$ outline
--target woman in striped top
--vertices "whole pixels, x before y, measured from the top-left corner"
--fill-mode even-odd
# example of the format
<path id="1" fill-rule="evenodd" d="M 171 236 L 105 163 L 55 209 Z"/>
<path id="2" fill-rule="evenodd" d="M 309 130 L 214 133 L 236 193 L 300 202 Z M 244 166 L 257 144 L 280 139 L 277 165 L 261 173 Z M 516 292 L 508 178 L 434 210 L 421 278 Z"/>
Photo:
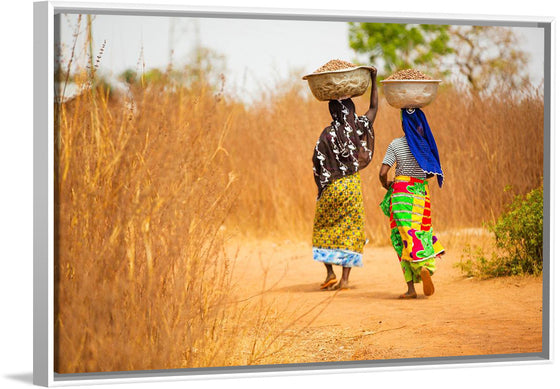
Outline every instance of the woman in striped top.
<path id="1" fill-rule="evenodd" d="M 433 231 L 431 220 L 431 208 L 428 184 L 428 179 L 437 175 L 439 187 L 443 182 L 443 173 L 441 169 L 438 150 L 423 112 L 419 109 L 408 110 L 404 108 L 401 112 L 403 128 L 405 136 L 394 139 L 389 146 L 383 160 L 379 175 L 381 183 L 387 192 L 381 206 L 384 213 L 390 218 L 391 234 L 391 241 L 400 262 L 408 289 L 400 298 L 409 299 L 417 297 L 414 284 L 422 281 L 424 294 L 428 296 L 433 294 L 435 290 L 431 277 L 435 271 L 435 259 L 445 252 Z M 390 168 L 396 164 L 394 181 L 388 181 L 387 176 Z"/>

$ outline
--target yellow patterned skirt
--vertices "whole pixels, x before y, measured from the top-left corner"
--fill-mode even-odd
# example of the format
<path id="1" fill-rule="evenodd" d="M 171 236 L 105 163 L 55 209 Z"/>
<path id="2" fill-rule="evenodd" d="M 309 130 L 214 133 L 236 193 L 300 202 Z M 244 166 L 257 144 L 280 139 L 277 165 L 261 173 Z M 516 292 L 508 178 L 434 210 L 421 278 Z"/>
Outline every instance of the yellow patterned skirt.
<path id="1" fill-rule="evenodd" d="M 362 253 L 365 242 L 364 221 L 364 210 L 360 174 L 357 173 L 338 179 L 325 188 L 317 202 L 313 230 L 313 258 L 320 262 L 348 267 L 362 266 Z"/>

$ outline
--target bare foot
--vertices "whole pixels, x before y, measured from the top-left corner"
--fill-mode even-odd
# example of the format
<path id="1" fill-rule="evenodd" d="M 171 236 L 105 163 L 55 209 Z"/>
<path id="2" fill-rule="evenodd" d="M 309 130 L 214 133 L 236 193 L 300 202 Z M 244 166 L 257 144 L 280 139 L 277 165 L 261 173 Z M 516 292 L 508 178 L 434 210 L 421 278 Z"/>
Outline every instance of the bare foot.
<path id="1" fill-rule="evenodd" d="M 400 298 L 398 299 L 413 299 L 417 298 L 417 296 L 416 292 L 406 292 L 398 297 Z"/>
<path id="2" fill-rule="evenodd" d="M 434 294 L 435 290 L 434 284 L 433 284 L 429 270 L 424 267 L 421 270 L 420 275 L 422 280 L 423 288 L 423 292 L 425 296 L 429 296 Z"/>
<path id="3" fill-rule="evenodd" d="M 349 285 L 348 281 L 341 280 L 339 283 L 328 288 L 328 290 L 344 290 L 348 289 Z"/>

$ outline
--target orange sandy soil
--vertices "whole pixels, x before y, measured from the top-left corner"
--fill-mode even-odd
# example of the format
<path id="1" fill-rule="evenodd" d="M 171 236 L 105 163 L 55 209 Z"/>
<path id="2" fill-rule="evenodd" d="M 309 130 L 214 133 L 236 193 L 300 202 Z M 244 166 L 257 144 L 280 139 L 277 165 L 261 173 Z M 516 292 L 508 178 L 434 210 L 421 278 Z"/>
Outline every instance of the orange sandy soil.
<path id="1" fill-rule="evenodd" d="M 337 292 L 323 291 L 318 288 L 326 274 L 324 265 L 312 260 L 310 245 L 294 242 L 253 241 L 229 244 L 230 254 L 236 253 L 236 263 L 234 267 L 235 292 L 238 298 L 255 303 L 254 307 L 273 307 L 274 327 L 271 331 L 279 336 L 271 348 L 274 352 L 260 363 L 292 363 L 479 355 L 541 352 L 542 343 L 542 277 L 515 277 L 481 280 L 465 278 L 453 264 L 459 261 L 462 252 L 450 250 L 438 263 L 438 270 L 433 277 L 436 293 L 429 297 L 423 296 L 421 283 L 415 286 L 419 297 L 415 300 L 399 300 L 397 296 L 407 289 L 392 247 L 366 247 L 364 251 L 364 267 L 352 269 L 350 276 L 350 289 Z M 341 267 L 335 267 L 337 277 L 341 275 Z"/>

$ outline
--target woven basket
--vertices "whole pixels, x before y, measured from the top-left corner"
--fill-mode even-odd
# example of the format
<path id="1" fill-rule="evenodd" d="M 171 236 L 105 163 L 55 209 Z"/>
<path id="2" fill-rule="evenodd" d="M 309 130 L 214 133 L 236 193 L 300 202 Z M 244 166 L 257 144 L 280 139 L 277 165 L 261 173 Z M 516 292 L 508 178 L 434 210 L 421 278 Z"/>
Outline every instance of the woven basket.
<path id="1" fill-rule="evenodd" d="M 343 98 L 354 97 L 364 94 L 371 83 L 371 78 L 370 71 L 375 68 L 364 66 L 357 67 L 325 72 L 306 74 L 302 80 L 307 80 L 310 88 L 313 94 L 318 100 L 323 101 L 334 100 Z"/>
<path id="2" fill-rule="evenodd" d="M 441 80 L 383 80 L 381 82 L 386 100 L 392 106 L 396 108 L 421 108 L 431 103 L 434 99 L 437 93 L 438 86 Z"/>

